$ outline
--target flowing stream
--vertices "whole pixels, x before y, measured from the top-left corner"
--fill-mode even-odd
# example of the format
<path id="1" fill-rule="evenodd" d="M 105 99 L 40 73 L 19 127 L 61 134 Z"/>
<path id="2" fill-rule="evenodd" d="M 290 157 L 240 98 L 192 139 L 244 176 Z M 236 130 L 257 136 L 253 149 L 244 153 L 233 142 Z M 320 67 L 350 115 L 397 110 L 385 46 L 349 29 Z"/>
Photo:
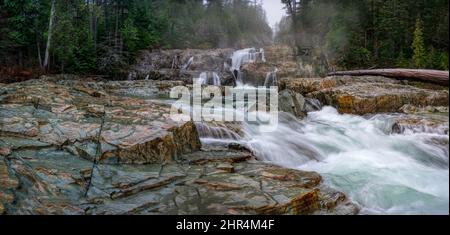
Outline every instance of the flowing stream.
<path id="1" fill-rule="evenodd" d="M 319 111 L 309 113 L 306 119 L 300 120 L 287 113 L 279 113 L 279 124 L 275 132 L 261 133 L 258 127 L 264 124 L 245 122 L 240 125 L 241 134 L 225 125 L 221 126 L 213 126 L 203 123 L 197 123 L 203 146 L 227 145 L 231 143 L 238 143 L 250 149 L 260 160 L 289 168 L 318 172 L 323 176 L 326 184 L 346 193 L 354 201 L 361 205 L 363 214 L 448 214 L 449 210 L 449 136 L 440 126 L 433 129 L 416 129 L 404 130 L 402 135 L 392 133 L 394 121 L 398 114 L 381 114 L 370 117 L 340 114 L 333 107 L 325 107 Z M 442 118 L 448 122 L 448 115 L 443 115 Z M 246 115 L 240 109 L 240 115 Z"/>
<path id="2" fill-rule="evenodd" d="M 327 183 L 336 188 L 345 192 L 355 201 L 364 207 L 361 213 L 374 214 L 448 214 L 449 204 L 448 135 L 423 133 L 407 134 L 391 134 L 392 116 L 386 115 L 378 115 L 368 119 L 356 116 L 338 114 L 336 110 L 330 107 L 325 107 L 322 111 L 310 113 L 308 118 L 304 121 L 289 120 L 289 124 L 282 119 L 278 131 L 270 134 L 260 135 L 256 132 L 248 143 L 261 159 L 283 166 L 321 173 L 325 178 Z M 315 154 L 315 158 L 309 161 L 311 153 Z"/>
<path id="3" fill-rule="evenodd" d="M 236 142 L 246 146 L 261 160 L 290 168 L 319 172 L 324 176 L 326 184 L 344 192 L 353 200 L 361 205 L 363 214 L 449 214 L 449 175 L 448 146 L 449 136 L 441 133 L 423 133 L 391 134 L 394 115 L 378 115 L 368 118 L 357 116 L 338 114 L 337 110 L 331 107 L 326 107 L 319 111 L 310 113 L 307 119 L 301 121 L 286 113 L 280 113 L 279 117 L 280 121 L 278 129 L 271 133 L 258 133 L 257 124 L 243 123 L 244 136 L 239 140 L 236 134 L 223 128 L 200 129 L 204 145 Z M 214 134 L 211 129 L 219 133 Z"/>
<path id="4" fill-rule="evenodd" d="M 247 147 L 261 160 L 288 168 L 319 172 L 324 178 L 324 183 L 345 193 L 362 208 L 361 214 L 449 214 L 449 156 L 448 114 L 440 116 L 446 124 L 447 131 L 442 127 L 427 128 L 403 127 L 402 134 L 396 134 L 392 131 L 395 121 L 399 114 L 381 114 L 368 117 L 340 114 L 333 107 L 324 107 L 319 111 L 309 112 L 307 119 L 300 120 L 287 113 L 279 113 L 279 124 L 275 132 L 261 133 L 258 127 L 264 124 L 245 122 L 238 124 L 238 128 L 225 124 L 219 125 L 208 123 L 196 123 L 204 147 L 211 147 L 236 143 Z M 239 70 L 242 63 L 255 60 L 255 53 L 259 53 L 252 48 L 234 53 L 232 70 Z M 240 85 L 237 89 L 254 89 L 250 85 Z M 238 115 L 244 115 L 249 110 L 227 110 L 236 111 Z M 277 78 L 268 76 L 269 81 Z"/>

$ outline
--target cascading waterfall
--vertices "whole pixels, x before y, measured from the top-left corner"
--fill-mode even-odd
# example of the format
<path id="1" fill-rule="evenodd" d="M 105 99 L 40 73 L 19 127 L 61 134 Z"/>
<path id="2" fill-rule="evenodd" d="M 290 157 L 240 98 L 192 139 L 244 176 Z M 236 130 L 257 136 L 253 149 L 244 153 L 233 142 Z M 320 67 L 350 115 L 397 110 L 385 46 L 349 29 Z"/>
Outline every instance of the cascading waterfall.
<path id="1" fill-rule="evenodd" d="M 219 75 L 215 72 L 202 72 L 199 76 L 199 77 L 195 79 L 196 83 L 202 85 L 208 85 L 221 86 L 221 79 Z"/>
<path id="2" fill-rule="evenodd" d="M 278 83 L 277 74 L 278 70 L 279 69 L 275 68 L 271 72 L 267 73 L 264 85 L 265 87 L 269 87 L 277 84 Z"/>
<path id="3" fill-rule="evenodd" d="M 244 80 L 240 71 L 243 64 L 250 63 L 254 63 L 258 61 L 259 59 L 263 62 L 265 62 L 265 54 L 263 49 L 257 50 L 254 48 L 249 48 L 240 50 L 234 52 L 231 58 L 232 65 L 231 66 L 230 70 L 235 77 L 237 87 L 238 86 L 243 86 L 244 84 Z"/>

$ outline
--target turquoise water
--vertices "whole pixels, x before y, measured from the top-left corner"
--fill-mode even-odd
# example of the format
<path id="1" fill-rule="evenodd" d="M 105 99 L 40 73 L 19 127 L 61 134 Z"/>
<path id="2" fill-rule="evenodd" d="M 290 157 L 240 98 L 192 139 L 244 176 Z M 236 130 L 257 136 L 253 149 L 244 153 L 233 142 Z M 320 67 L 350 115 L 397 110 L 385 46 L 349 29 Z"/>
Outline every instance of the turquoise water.
<path id="1" fill-rule="evenodd" d="M 334 108 L 326 107 L 322 111 L 310 113 L 308 118 L 303 121 L 297 121 L 291 118 L 282 118 L 288 114 L 280 114 L 280 126 L 277 132 L 264 134 L 250 131 L 248 143 L 261 159 L 282 166 L 321 173 L 325 177 L 325 182 L 335 188 L 344 192 L 353 200 L 361 205 L 363 214 L 449 214 L 449 175 L 448 146 L 449 136 L 444 134 L 423 133 L 391 134 L 394 116 L 388 115 L 378 115 L 371 118 L 339 114 Z"/>

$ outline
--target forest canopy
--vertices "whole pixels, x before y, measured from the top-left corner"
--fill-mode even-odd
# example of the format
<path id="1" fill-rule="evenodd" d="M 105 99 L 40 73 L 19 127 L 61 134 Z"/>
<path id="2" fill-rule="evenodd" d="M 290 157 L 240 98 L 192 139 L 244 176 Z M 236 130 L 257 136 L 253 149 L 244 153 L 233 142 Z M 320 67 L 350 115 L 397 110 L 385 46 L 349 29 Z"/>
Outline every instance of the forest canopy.
<path id="1" fill-rule="evenodd" d="M 266 44 L 271 41 L 272 32 L 266 21 L 265 13 L 260 4 L 246 0 L 174 0 L 0 0 L 0 65 L 16 65 L 20 67 L 39 67 L 43 70 L 61 73 L 116 73 L 130 64 L 138 51 L 143 49 L 166 48 L 201 48 L 240 47 Z"/>
<path id="2" fill-rule="evenodd" d="M 366 68 L 385 68 L 400 67 L 437 69 L 448 70 L 449 28 L 449 0 L 443 0 L 308 0 L 281 0 L 286 6 L 288 17 L 284 18 L 278 27 L 277 41 L 281 43 L 294 43 L 298 49 L 307 48 L 311 49 L 317 58 L 326 58 L 325 63 L 335 65 L 343 69 Z"/>
<path id="3" fill-rule="evenodd" d="M 260 46 L 271 44 L 275 35 L 275 43 L 292 45 L 298 53 L 299 58 L 305 55 L 325 71 L 342 69 L 371 68 L 422 68 L 448 70 L 448 26 L 449 21 L 448 0 L 280 0 L 285 6 L 287 15 L 279 24 L 274 36 L 268 23 L 261 1 L 251 0 L 0 0 L 0 74 L 3 68 L 35 68 L 39 71 L 58 73 L 101 74 L 120 74 L 132 63 L 140 51 L 146 49 L 199 48 L 203 49 L 232 47 L 237 48 Z"/>

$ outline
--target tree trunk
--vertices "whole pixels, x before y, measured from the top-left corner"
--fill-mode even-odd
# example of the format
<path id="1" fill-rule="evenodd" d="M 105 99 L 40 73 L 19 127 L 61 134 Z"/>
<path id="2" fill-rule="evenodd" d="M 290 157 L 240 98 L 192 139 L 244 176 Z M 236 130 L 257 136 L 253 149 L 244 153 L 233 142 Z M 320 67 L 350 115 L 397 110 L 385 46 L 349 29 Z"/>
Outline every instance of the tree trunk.
<path id="1" fill-rule="evenodd" d="M 38 41 L 36 47 L 37 45 L 37 48 L 38 60 L 40 68 L 42 69 L 40 70 L 44 70 L 44 67 L 42 63 L 41 51 L 40 47 L 40 43 Z"/>
<path id="2" fill-rule="evenodd" d="M 97 50 L 97 21 L 98 23 L 97 15 L 97 11 L 98 3 L 96 0 L 94 1 L 94 5 L 95 9 L 94 7 L 95 13 L 94 11 L 93 28 L 93 33 L 94 47 L 95 53 Z"/>
<path id="3" fill-rule="evenodd" d="M 97 16 L 96 12 L 97 6 L 97 1 L 93 0 L 89 2 L 90 16 L 90 29 L 94 50 L 96 50 L 97 46 Z"/>
<path id="4" fill-rule="evenodd" d="M 51 11 L 50 15 L 48 33 L 47 42 L 45 56 L 44 64 L 44 68 L 47 72 L 49 69 L 50 51 L 52 35 L 53 33 L 53 29 L 55 13 L 56 9 L 55 8 L 55 0 L 52 0 Z"/>
<path id="5" fill-rule="evenodd" d="M 329 73 L 328 76 L 383 76 L 392 78 L 397 79 L 403 79 L 423 82 L 427 83 L 431 83 L 445 86 L 449 86 L 449 71 L 432 70 L 416 69 L 376 69 L 374 70 L 363 70 L 345 71 Z"/>

